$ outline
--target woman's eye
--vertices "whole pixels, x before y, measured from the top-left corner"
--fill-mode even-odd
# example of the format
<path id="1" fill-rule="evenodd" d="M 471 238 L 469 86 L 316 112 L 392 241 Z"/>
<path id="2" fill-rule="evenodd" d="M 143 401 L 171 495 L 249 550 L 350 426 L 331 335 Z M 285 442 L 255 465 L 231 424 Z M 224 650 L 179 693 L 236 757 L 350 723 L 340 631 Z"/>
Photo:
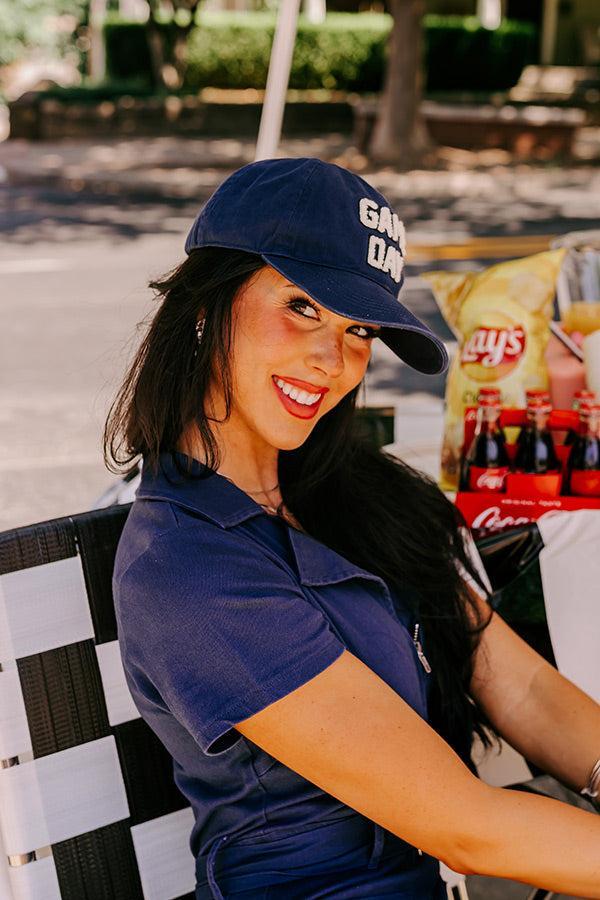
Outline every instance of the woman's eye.
<path id="1" fill-rule="evenodd" d="M 371 327 L 357 325 L 352 327 L 350 331 L 360 337 L 366 340 L 374 338 L 379 334 L 380 329 L 370 328 Z"/>
<path id="2" fill-rule="evenodd" d="M 294 311 L 308 318 L 317 319 L 318 317 L 318 313 L 315 307 L 307 300 L 303 298 L 296 298 L 288 302 L 288 307 Z"/>

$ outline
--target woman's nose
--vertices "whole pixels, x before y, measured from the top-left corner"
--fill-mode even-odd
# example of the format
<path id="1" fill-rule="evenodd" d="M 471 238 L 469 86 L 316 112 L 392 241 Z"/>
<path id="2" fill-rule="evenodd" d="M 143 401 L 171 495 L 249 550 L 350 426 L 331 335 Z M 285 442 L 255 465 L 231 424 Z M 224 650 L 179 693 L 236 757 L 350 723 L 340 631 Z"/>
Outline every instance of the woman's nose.
<path id="1" fill-rule="evenodd" d="M 343 344 L 343 337 L 329 333 L 315 336 L 315 341 L 310 351 L 308 361 L 311 366 L 317 368 L 329 377 L 338 377 L 343 373 L 345 365 L 344 361 Z"/>

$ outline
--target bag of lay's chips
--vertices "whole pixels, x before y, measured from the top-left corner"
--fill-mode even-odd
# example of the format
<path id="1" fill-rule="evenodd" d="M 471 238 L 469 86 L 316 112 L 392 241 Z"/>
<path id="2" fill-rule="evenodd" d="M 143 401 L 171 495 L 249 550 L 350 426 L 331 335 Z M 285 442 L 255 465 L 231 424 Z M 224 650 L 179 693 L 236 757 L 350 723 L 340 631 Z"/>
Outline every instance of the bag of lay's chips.
<path id="1" fill-rule="evenodd" d="M 550 333 L 549 323 L 552 318 L 556 282 L 566 250 L 559 249 L 495 265 L 480 272 L 428 272 L 421 276 L 431 284 L 435 298 L 445 319 L 459 341 L 458 350 L 451 364 L 447 378 L 444 440 L 442 450 L 440 487 L 445 490 L 457 489 L 464 430 L 464 414 L 466 406 L 476 406 L 479 388 L 496 386 L 501 392 L 501 405 L 507 407 L 525 407 L 525 389 L 548 389 L 548 374 L 544 356 Z"/>

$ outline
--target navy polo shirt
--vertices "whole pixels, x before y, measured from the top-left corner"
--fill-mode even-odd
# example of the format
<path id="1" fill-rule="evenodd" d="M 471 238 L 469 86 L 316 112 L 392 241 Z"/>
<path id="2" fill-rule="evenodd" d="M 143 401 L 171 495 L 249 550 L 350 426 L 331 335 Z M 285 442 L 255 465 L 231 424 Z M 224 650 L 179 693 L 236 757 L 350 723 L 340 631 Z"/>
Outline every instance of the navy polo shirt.
<path id="1" fill-rule="evenodd" d="M 428 675 L 420 663 L 412 639 L 413 621 L 401 596 L 391 594 L 383 580 L 352 563 L 313 538 L 268 513 L 226 478 L 216 473 L 191 481 L 178 473 L 171 453 L 162 453 L 157 477 L 144 466 L 141 484 L 123 530 L 116 555 L 113 586 L 121 652 L 127 683 L 139 712 L 173 757 L 175 781 L 192 806 L 195 822 L 189 843 L 194 856 L 204 855 L 217 839 L 269 835 L 295 825 L 305 828 L 348 816 L 350 808 L 279 762 L 234 729 L 235 725 L 317 676 L 348 649 L 388 683 L 419 715 L 426 719 Z M 194 462 L 194 471 L 204 471 L 200 463 Z"/>

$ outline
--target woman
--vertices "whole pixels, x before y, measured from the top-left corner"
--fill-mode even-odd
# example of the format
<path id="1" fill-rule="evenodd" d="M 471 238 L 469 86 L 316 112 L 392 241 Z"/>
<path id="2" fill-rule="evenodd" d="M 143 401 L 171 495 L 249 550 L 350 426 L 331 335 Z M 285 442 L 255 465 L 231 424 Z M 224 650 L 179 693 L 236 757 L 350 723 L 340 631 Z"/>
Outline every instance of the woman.
<path id="1" fill-rule="evenodd" d="M 173 756 L 176 782 L 191 804 L 196 818 L 189 844 L 196 858 L 196 898 L 443 898 L 438 859 L 459 871 L 503 876 L 586 897 L 600 897 L 600 819 L 556 801 L 488 787 L 477 779 L 469 751 L 474 731 L 486 742 L 494 729 L 541 768 L 575 789 L 596 790 L 594 767 L 600 753 L 600 708 L 519 639 L 486 605 L 487 594 L 465 549 L 458 513 L 430 479 L 361 442 L 353 427 L 353 410 L 376 336 L 412 367 L 432 374 L 446 369 L 444 345 L 397 300 L 404 261 L 404 227 L 383 196 L 346 170 L 312 159 L 253 162 L 227 178 L 200 213 L 186 241 L 187 259 L 166 279 L 152 284 L 164 298 L 109 416 L 105 437 L 108 464 L 144 459 L 142 482 L 120 540 L 113 579 L 124 671 L 137 708 Z"/>

